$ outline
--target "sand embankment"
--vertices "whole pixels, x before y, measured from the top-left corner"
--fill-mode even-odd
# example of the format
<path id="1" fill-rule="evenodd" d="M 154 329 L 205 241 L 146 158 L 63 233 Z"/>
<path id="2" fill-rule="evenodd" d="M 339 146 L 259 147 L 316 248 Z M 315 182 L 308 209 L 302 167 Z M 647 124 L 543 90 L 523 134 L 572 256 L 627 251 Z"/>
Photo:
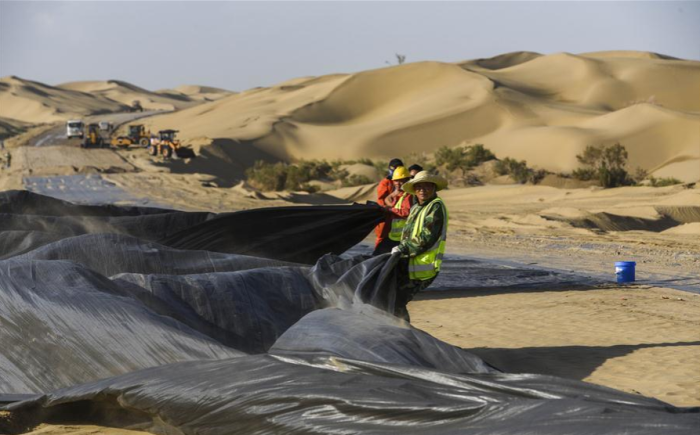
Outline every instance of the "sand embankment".
<path id="1" fill-rule="evenodd" d="M 256 153 L 256 158 L 285 159 L 329 159 L 388 158 L 423 152 L 433 153 L 438 147 L 482 143 L 500 158 L 526 159 L 529 165 L 557 172 L 569 172 L 580 166 L 575 157 L 588 145 L 621 143 L 629 151 L 629 169 L 643 168 L 658 177 L 672 176 L 686 182 L 700 180 L 700 100 L 694 97 L 700 93 L 700 62 L 679 60 L 645 52 L 610 52 L 575 55 L 566 53 L 547 55 L 523 52 L 458 63 L 421 62 L 345 75 L 336 75 L 291 80 L 269 88 L 256 88 L 177 113 L 156 117 L 148 121 L 153 129 L 178 128 L 186 140 L 212 140 L 217 153 L 229 155 L 234 160 Z"/>

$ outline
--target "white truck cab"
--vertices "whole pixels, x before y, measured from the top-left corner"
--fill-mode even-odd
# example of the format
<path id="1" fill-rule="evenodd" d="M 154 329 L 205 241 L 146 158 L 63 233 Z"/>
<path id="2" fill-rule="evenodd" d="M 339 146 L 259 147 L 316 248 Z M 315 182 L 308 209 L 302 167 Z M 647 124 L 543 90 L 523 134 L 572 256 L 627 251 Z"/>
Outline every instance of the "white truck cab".
<path id="1" fill-rule="evenodd" d="M 84 127 L 84 122 L 81 120 L 68 120 L 66 124 L 66 135 L 68 139 L 75 138 L 73 137 L 83 138 L 84 132 L 83 133 Z"/>

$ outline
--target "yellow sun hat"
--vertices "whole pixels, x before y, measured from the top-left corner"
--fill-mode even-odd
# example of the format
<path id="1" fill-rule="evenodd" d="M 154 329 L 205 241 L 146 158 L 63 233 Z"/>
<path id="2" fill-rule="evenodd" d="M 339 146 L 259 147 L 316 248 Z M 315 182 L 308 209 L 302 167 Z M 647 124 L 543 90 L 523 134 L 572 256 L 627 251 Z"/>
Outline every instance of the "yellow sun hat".
<path id="1" fill-rule="evenodd" d="M 416 174 L 412 180 L 406 183 L 402 186 L 402 190 L 411 194 L 415 194 L 414 185 L 420 183 L 432 183 L 436 185 L 436 191 L 442 190 L 447 187 L 447 180 L 440 176 L 431 174 L 426 171 L 421 171 Z"/>

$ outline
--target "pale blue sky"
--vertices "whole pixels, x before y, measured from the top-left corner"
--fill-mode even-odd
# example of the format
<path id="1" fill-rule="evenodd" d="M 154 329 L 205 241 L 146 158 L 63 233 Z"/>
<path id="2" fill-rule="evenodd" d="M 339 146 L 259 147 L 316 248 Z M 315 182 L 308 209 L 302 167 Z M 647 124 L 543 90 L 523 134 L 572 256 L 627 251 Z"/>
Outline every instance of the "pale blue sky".
<path id="1" fill-rule="evenodd" d="M 637 50 L 652 51 L 686 59 L 700 60 L 700 2 L 360 2 L 29 2 L 3 1 L 0 5 L 0 76 L 14 75 L 55 85 L 68 81 L 120 79 L 153 90 L 185 84 L 198 84 L 241 90 L 257 86 L 268 86 L 294 77 L 353 72 L 386 66 L 386 61 L 395 62 L 394 53 L 406 54 L 408 62 L 430 60 L 451 62 L 497 55 L 513 51 L 534 51 L 546 54 L 564 51 L 574 53 L 605 50 Z"/>

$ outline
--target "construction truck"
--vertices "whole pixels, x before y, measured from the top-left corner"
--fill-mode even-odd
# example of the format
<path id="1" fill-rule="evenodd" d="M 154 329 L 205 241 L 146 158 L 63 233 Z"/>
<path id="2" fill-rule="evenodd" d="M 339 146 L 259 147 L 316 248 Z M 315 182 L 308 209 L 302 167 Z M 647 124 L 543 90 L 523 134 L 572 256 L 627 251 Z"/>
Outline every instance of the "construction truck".
<path id="1" fill-rule="evenodd" d="M 81 143 L 81 147 L 86 148 L 93 148 L 102 147 L 105 145 L 100 133 L 99 125 L 95 123 L 91 123 L 86 126 L 84 132 L 83 142 Z"/>
<path id="2" fill-rule="evenodd" d="M 118 147 L 128 147 L 132 145 L 138 144 L 144 147 L 148 147 L 150 143 L 150 132 L 146 131 L 145 126 L 140 124 L 138 125 L 130 125 L 128 133 L 126 136 L 119 136 L 112 139 L 111 144 Z"/>
<path id="3" fill-rule="evenodd" d="M 82 120 L 68 120 L 66 124 L 66 135 L 67 139 L 71 139 L 76 137 L 79 138 L 83 138 L 84 133 L 83 132 L 85 126 Z"/>
<path id="4" fill-rule="evenodd" d="M 165 158 L 169 158 L 173 156 L 173 154 L 180 158 L 190 158 L 195 156 L 191 149 L 183 147 L 180 141 L 174 137 L 176 137 L 177 130 L 160 130 L 157 138 L 152 139 L 148 149 L 150 156 L 156 156 L 161 155 Z"/>

